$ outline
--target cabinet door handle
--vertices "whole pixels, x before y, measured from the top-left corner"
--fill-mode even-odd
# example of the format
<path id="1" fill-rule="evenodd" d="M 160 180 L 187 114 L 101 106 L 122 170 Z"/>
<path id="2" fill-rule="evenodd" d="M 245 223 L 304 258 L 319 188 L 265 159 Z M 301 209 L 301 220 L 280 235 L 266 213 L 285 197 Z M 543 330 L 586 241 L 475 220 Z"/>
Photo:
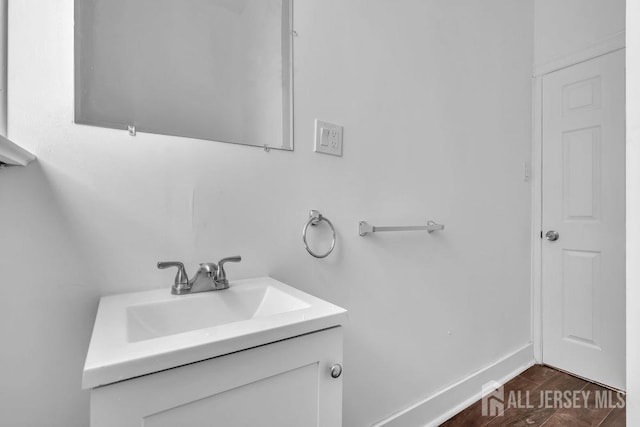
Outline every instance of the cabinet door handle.
<path id="1" fill-rule="evenodd" d="M 330 369 L 330 373 L 332 378 L 337 378 L 341 376 L 343 368 L 342 367 L 340 364 L 334 364 Z"/>

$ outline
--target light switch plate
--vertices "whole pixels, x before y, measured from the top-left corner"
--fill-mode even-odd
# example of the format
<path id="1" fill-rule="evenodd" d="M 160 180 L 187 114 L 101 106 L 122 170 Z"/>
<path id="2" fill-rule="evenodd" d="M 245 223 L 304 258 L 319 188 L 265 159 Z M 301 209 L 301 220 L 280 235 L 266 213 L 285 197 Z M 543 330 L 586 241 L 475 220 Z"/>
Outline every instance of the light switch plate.
<path id="1" fill-rule="evenodd" d="M 342 156 L 343 148 L 343 127 L 338 125 L 322 121 L 315 119 L 315 138 L 314 151 L 320 153 L 328 154 L 338 156 Z"/>

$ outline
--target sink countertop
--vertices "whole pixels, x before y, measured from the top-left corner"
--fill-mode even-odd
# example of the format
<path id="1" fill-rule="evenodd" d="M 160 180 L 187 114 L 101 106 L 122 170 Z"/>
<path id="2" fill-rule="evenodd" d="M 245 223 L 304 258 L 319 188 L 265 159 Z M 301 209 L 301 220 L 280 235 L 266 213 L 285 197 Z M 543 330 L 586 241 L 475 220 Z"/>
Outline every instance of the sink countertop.
<path id="1" fill-rule="evenodd" d="M 160 371 L 344 324 L 347 317 L 346 310 L 268 277 L 231 282 L 228 290 L 199 293 L 191 295 L 171 295 L 169 286 L 155 290 L 106 296 L 101 298 L 83 371 L 82 388 L 88 389 Z M 158 322 L 157 317 L 169 308 L 175 313 L 181 306 L 186 311 L 180 319 L 182 325 L 159 325 L 158 330 L 138 331 L 146 326 L 136 318 L 139 309 L 142 314 L 152 311 L 154 315 L 147 322 Z M 234 310 L 244 295 L 252 295 L 253 306 L 237 308 L 243 310 L 244 314 L 236 315 L 227 322 L 220 320 L 221 315 L 215 313 L 216 320 L 208 320 L 208 313 L 195 313 L 205 309 L 209 301 L 213 310 L 229 312 Z M 190 328 L 190 319 L 194 319 L 193 328 Z M 260 301 L 255 300 L 258 292 L 261 297 Z"/>

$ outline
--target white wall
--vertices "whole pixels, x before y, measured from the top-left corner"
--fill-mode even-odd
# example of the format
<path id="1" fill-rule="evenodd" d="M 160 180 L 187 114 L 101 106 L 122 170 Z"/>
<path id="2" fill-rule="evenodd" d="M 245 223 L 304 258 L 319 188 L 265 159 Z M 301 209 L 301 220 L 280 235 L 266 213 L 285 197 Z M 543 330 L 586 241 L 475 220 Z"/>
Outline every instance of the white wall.
<path id="1" fill-rule="evenodd" d="M 627 425 L 631 426 L 640 425 L 640 367 L 638 363 L 640 359 L 640 294 L 640 267 L 637 262 L 640 257 L 640 225 L 637 220 L 640 216 L 640 1 L 627 1 L 627 45 L 626 49 L 627 119 L 627 311 Z"/>
<path id="2" fill-rule="evenodd" d="M 144 134 L 131 138 L 124 132 L 73 125 L 73 0 L 21 0 L 10 3 L 9 136 L 39 156 L 38 163 L 27 168 L 0 171 L 1 360 L 0 413 L 7 426 L 81 426 L 87 424 L 88 395 L 79 388 L 82 367 L 99 295 L 171 285 L 173 274 L 155 269 L 156 260 L 183 259 L 192 273 L 195 263 L 241 253 L 244 262 L 229 267 L 231 278 L 269 275 L 350 309 L 345 345 L 345 426 L 365 426 L 396 412 L 514 351 L 530 341 L 530 184 L 522 181 L 523 163 L 530 157 L 533 3 L 504 0 L 442 2 L 365 0 L 295 0 L 295 152 L 276 152 L 233 145 Z M 308 256 L 301 245 L 300 231 L 311 208 L 319 209 L 335 223 L 339 236 L 335 253 L 323 261 Z M 313 118 L 344 124 L 345 147 L 342 159 L 312 153 Z M 358 237 L 357 221 L 363 219 L 375 224 L 411 224 L 433 219 L 447 224 L 441 234 L 406 233 Z"/>
<path id="3" fill-rule="evenodd" d="M 536 67 L 541 67 L 567 57 L 574 56 L 579 57 L 581 52 L 599 47 L 606 48 L 607 45 L 614 45 L 620 42 L 624 42 L 625 18 L 625 0 L 535 0 L 535 44 L 534 51 Z"/>

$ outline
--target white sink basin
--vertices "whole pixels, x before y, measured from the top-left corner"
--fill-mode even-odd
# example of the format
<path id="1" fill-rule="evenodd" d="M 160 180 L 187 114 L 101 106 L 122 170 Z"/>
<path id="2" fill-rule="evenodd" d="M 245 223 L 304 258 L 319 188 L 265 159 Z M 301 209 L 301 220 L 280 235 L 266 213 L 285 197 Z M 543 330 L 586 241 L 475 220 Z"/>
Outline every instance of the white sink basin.
<path id="1" fill-rule="evenodd" d="M 83 373 L 83 388 L 91 388 L 191 363 L 315 331 L 341 325 L 346 319 L 346 310 L 270 278 L 259 278 L 232 282 L 229 289 L 188 295 L 171 295 L 169 287 L 150 291 L 115 295 L 101 298 Z"/>
<path id="2" fill-rule="evenodd" d="M 273 286 L 235 286 L 225 292 L 221 291 L 200 293 L 167 300 L 130 306 L 126 307 L 127 321 L 127 338 L 129 342 L 134 342 L 237 322 L 255 318 L 271 316 L 282 313 L 308 308 L 309 304 Z"/>

